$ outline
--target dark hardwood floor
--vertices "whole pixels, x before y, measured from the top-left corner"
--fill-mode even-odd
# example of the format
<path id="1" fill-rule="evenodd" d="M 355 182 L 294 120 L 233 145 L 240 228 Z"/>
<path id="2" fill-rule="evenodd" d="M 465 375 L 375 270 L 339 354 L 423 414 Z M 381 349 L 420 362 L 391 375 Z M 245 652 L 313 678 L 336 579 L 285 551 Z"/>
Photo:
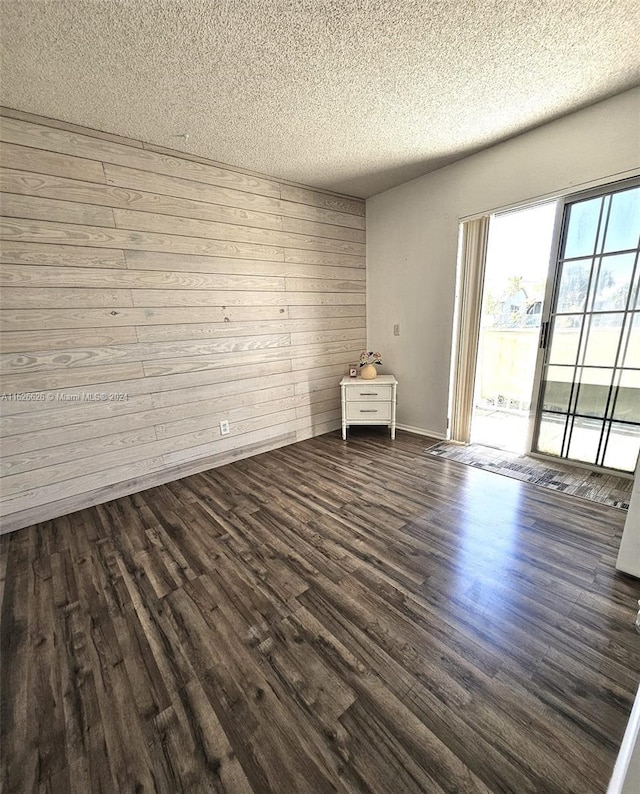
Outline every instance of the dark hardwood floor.
<path id="1" fill-rule="evenodd" d="M 613 566 L 625 513 L 424 454 L 429 440 L 401 432 L 393 443 L 382 429 L 353 429 L 346 444 L 335 432 L 2 537 L 2 780 L 4 792 L 278 792 L 429 792 L 600 793 L 606 789 L 640 675 L 640 639 L 633 627 L 640 582 L 616 573 Z"/>

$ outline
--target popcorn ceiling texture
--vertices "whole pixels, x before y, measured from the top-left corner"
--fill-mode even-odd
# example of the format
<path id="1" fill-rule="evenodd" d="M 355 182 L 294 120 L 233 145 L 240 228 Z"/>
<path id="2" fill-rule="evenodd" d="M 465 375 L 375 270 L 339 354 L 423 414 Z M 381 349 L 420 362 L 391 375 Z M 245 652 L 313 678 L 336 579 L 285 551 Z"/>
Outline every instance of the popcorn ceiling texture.
<path id="1" fill-rule="evenodd" d="M 640 82 L 640 61 L 637 32 L 640 27 L 640 4 L 635 0 L 397 0 L 224 0 L 220 3 L 191 0 L 3 0 L 2 5 L 2 105 L 94 128 L 321 188 L 366 197 L 531 128 L 622 91 Z M 188 131 L 188 141 L 175 137 Z"/>

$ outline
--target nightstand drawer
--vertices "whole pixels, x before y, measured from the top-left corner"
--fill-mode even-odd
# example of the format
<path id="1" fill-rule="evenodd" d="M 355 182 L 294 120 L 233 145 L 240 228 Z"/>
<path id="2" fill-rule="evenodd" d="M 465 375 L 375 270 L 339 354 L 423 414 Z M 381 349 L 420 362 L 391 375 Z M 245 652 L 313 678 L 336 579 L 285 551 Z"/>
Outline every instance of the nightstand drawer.
<path id="1" fill-rule="evenodd" d="M 356 402 L 347 402 L 346 409 L 346 419 L 349 421 L 363 420 L 376 421 L 389 421 L 391 418 L 391 402 L 376 402 L 363 400 Z"/>
<path id="2" fill-rule="evenodd" d="M 391 400 L 392 394 L 392 387 L 388 385 L 374 385 L 368 386 L 358 384 L 346 386 L 346 398 L 347 402 L 357 401 L 358 402 L 364 402 L 374 400 Z"/>

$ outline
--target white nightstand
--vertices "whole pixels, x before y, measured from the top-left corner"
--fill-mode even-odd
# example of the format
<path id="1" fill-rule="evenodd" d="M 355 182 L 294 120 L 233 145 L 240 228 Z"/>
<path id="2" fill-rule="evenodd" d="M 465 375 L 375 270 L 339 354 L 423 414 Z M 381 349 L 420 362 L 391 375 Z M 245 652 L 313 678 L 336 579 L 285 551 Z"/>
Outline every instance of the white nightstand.
<path id="1" fill-rule="evenodd" d="M 395 439 L 396 417 L 396 401 L 397 379 L 392 375 L 380 375 L 372 380 L 364 380 L 359 377 L 353 378 L 346 376 L 341 380 L 342 416 L 342 439 L 346 440 L 348 427 L 352 425 L 384 425 L 389 427 L 391 432 L 391 440 Z"/>

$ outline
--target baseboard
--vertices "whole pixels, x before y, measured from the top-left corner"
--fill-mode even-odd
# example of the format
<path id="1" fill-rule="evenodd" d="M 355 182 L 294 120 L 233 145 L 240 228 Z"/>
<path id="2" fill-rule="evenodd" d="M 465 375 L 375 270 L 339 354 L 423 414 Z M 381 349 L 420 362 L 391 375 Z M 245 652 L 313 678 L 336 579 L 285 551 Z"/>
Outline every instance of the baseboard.
<path id="1" fill-rule="evenodd" d="M 446 440 L 446 434 L 441 433 L 407 425 L 403 424 L 396 424 L 396 428 L 408 432 L 415 434 L 424 436 L 438 440 Z"/>
<path id="2" fill-rule="evenodd" d="M 295 430 L 282 435 L 213 456 L 202 458 L 97 489 L 7 515 L 1 519 L 0 535 L 11 532 L 116 499 L 136 493 L 204 471 L 292 444 L 298 441 Z M 321 431 L 313 435 L 320 435 L 328 431 L 322 426 Z"/>
<path id="3" fill-rule="evenodd" d="M 612 776 L 606 794 L 631 794 L 638 791 L 640 786 L 640 689 L 636 696 L 614 768 Z"/>
<path id="4" fill-rule="evenodd" d="M 341 420 L 330 420 L 306 431 L 293 431 L 271 439 L 217 455 L 192 461 L 114 484 L 8 515 L 0 520 L 0 535 L 15 531 L 33 525 L 158 486 L 204 471 L 259 454 L 309 438 L 339 429 Z M 444 435 L 419 428 L 400 424 L 397 429 L 438 440 L 444 440 Z"/>

